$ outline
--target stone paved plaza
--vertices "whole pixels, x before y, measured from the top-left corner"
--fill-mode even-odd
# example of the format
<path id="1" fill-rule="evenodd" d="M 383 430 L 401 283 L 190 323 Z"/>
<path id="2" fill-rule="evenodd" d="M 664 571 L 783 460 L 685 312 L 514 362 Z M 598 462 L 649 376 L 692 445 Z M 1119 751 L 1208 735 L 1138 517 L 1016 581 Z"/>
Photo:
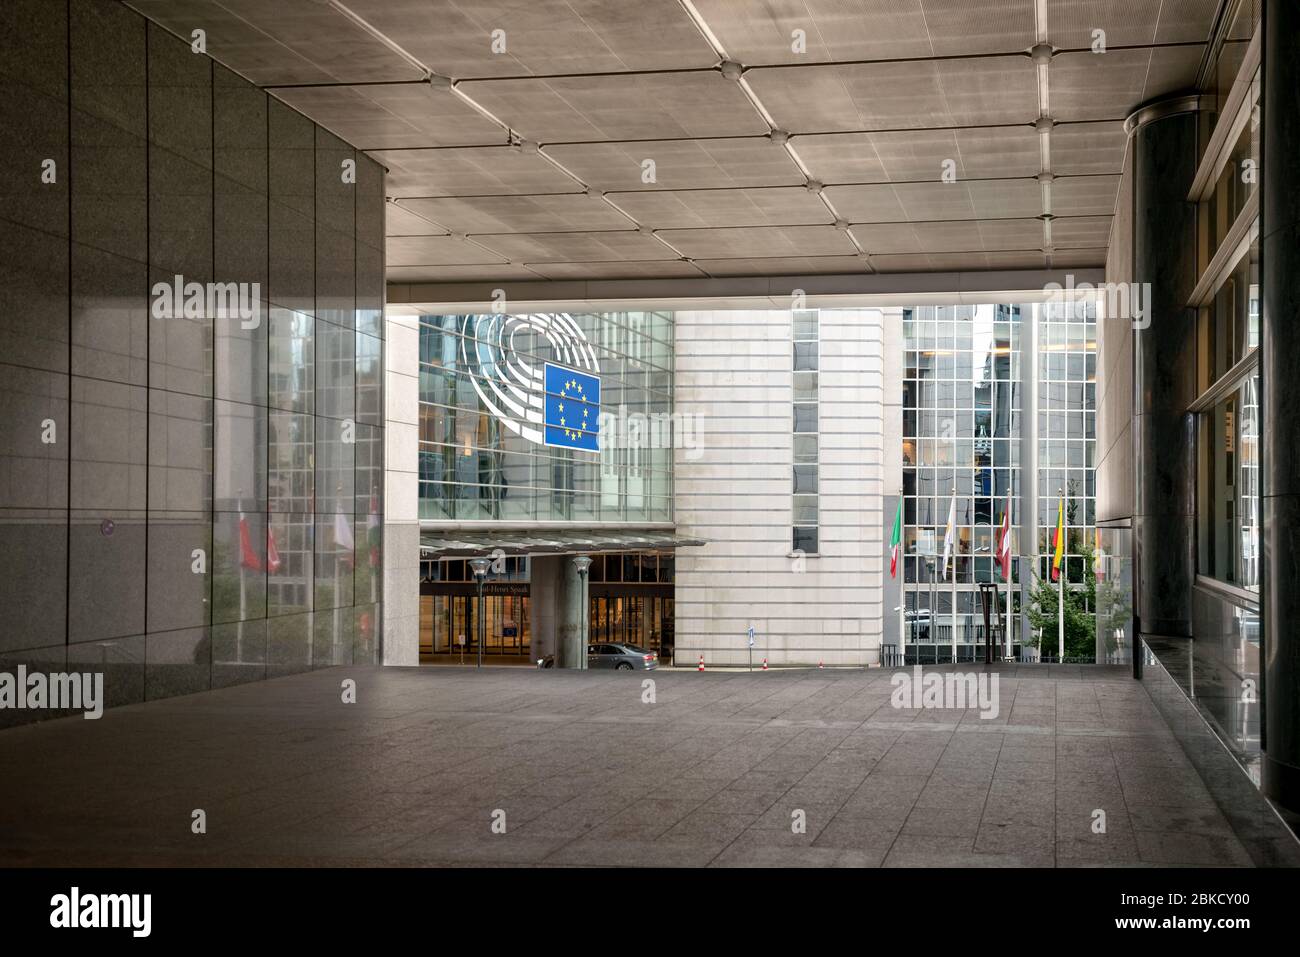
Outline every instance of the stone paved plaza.
<path id="1" fill-rule="evenodd" d="M 1141 686 L 1122 667 L 1001 666 L 1000 715 L 982 720 L 977 711 L 895 710 L 888 671 L 654 672 L 655 703 L 643 702 L 643 674 L 499 668 L 337 668 L 106 711 L 101 720 L 60 719 L 0 732 L 0 865 L 155 865 L 937 866 L 1251 865 L 1248 857 Z M 341 682 L 357 683 L 357 704 L 341 703 Z M 206 812 L 207 834 L 191 833 L 193 810 Z M 1092 829 L 1096 810 L 1106 812 L 1104 835 Z M 803 811 L 807 830 L 792 832 L 794 811 Z M 505 834 L 492 832 L 496 811 L 504 811 Z"/>

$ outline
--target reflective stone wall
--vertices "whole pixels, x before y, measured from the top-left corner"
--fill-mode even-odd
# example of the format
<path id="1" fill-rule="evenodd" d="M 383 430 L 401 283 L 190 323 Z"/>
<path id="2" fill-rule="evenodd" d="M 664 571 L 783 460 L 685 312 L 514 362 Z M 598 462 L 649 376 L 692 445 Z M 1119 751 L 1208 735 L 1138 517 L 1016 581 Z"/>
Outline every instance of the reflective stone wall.
<path id="1" fill-rule="evenodd" d="M 0 667 L 105 672 L 108 703 L 131 702 L 202 690 L 330 664 L 376 660 L 379 652 L 383 497 L 383 168 L 178 38 L 116 2 L 15 0 L 0 7 L 0 142 L 6 174 L 0 189 Z"/>

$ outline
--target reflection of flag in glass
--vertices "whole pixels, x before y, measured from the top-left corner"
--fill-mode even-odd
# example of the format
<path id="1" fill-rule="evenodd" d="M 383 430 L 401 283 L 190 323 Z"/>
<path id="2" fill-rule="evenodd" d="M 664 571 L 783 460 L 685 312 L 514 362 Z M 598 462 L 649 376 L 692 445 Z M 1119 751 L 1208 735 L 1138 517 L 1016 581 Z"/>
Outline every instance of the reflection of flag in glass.
<path id="1" fill-rule="evenodd" d="M 1096 581 L 1103 581 L 1105 578 L 1105 555 L 1102 548 L 1102 538 L 1101 529 L 1096 529 L 1093 557 L 1093 567 L 1094 577 Z"/>
<path id="2" fill-rule="evenodd" d="M 600 378 L 546 362 L 544 376 L 545 394 L 543 424 L 545 445 L 598 452 L 598 428 L 600 397 Z"/>
<path id="3" fill-rule="evenodd" d="M 901 531 L 903 500 L 900 495 L 891 537 L 891 547 L 890 570 L 891 578 L 896 577 L 897 564 L 901 546 Z"/>
<path id="4" fill-rule="evenodd" d="M 336 549 L 347 553 L 339 557 L 350 562 L 355 544 L 350 526 L 345 514 L 340 512 L 335 515 L 334 528 L 334 538 Z"/>
<path id="5" fill-rule="evenodd" d="M 267 569 L 271 574 L 275 574 L 281 568 L 281 561 L 271 527 L 268 524 L 267 537 L 267 556 L 266 565 Z"/>
<path id="6" fill-rule="evenodd" d="M 1009 490 L 1006 504 L 998 534 L 996 546 L 996 553 L 1000 566 L 1003 581 L 1009 581 L 1011 572 L 1011 547 L 1010 543 L 1011 531 L 1010 527 L 1011 505 L 1011 494 Z"/>
<path id="7" fill-rule="evenodd" d="M 378 567 L 379 563 L 381 536 L 377 494 L 372 491 L 369 506 L 369 513 L 367 521 L 367 536 L 369 547 L 369 563 L 372 568 Z"/>
<path id="8" fill-rule="evenodd" d="M 240 566 L 255 571 L 262 571 L 261 560 L 253 548 L 247 519 L 241 510 L 239 517 L 239 536 Z"/>
<path id="9" fill-rule="evenodd" d="M 1053 535 L 1053 557 L 1051 569 L 1051 580 L 1056 581 L 1060 578 L 1063 556 L 1065 535 L 1063 521 L 1064 514 L 1063 509 L 1063 498 L 1058 503 L 1058 516 L 1056 526 Z"/>
<path id="10" fill-rule="evenodd" d="M 955 523 L 956 519 L 955 502 L 955 492 L 950 504 L 950 509 L 945 533 L 942 572 L 941 576 L 946 579 L 950 557 L 953 561 L 955 575 Z"/>

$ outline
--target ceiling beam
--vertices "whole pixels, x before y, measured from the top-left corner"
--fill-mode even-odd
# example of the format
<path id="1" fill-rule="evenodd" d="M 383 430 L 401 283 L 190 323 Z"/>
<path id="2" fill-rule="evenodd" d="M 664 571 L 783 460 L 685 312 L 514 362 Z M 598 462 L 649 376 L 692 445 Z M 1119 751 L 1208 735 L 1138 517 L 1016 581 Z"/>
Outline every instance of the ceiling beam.
<path id="1" fill-rule="evenodd" d="M 765 277 L 648 279 L 644 280 L 474 282 L 466 283 L 388 283 L 387 292 L 388 310 L 401 315 L 428 312 L 472 313 L 492 311 L 495 303 L 514 313 L 556 310 L 683 308 L 789 308 L 793 298 L 801 289 L 809 306 L 879 306 L 1040 302 L 1048 297 L 1051 283 L 1063 289 L 1104 282 L 1104 268 L 914 273 L 890 273 Z"/>

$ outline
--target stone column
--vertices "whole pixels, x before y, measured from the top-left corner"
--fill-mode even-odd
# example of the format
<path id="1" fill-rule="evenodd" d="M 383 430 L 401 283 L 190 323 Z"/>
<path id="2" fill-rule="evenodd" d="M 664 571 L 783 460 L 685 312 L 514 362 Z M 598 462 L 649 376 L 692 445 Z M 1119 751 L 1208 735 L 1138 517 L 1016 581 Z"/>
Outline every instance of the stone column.
<path id="1" fill-rule="evenodd" d="M 1295 107 L 1295 92 L 1300 81 L 1300 7 L 1292 0 L 1266 0 L 1263 13 L 1263 105 L 1260 252 L 1261 259 L 1262 523 L 1263 528 L 1262 601 L 1264 633 L 1263 760 L 1262 787 L 1265 794 L 1292 812 L 1300 812 L 1300 638 L 1296 635 L 1300 617 L 1300 395 L 1295 386 L 1300 358 L 1300 184 L 1300 116 Z"/>
<path id="2" fill-rule="evenodd" d="M 1196 310 L 1186 306 L 1197 279 L 1196 206 L 1187 199 L 1197 166 L 1197 96 L 1160 99 L 1137 110 L 1126 123 L 1133 157 L 1134 199 L 1133 281 L 1149 291 L 1149 325 L 1134 331 L 1134 428 L 1136 488 L 1133 523 L 1136 579 L 1136 604 L 1143 634 L 1190 637 L 1192 633 L 1192 591 L 1195 568 L 1195 417 L 1187 411 L 1196 394 Z"/>
<path id="3" fill-rule="evenodd" d="M 557 659 L 557 665 L 564 668 L 585 669 L 587 665 L 586 651 L 587 643 L 586 636 L 583 632 L 585 595 L 584 582 L 573 565 L 572 555 L 559 558 L 559 600 L 557 608 L 557 628 L 558 644 L 561 651 Z"/>
<path id="4" fill-rule="evenodd" d="M 529 560 L 530 580 L 530 599 L 529 604 L 530 626 L 530 654 L 534 661 L 549 655 L 556 655 L 556 666 L 560 664 L 557 637 L 556 611 L 561 580 L 560 564 L 563 557 L 548 555 L 532 555 Z"/>

